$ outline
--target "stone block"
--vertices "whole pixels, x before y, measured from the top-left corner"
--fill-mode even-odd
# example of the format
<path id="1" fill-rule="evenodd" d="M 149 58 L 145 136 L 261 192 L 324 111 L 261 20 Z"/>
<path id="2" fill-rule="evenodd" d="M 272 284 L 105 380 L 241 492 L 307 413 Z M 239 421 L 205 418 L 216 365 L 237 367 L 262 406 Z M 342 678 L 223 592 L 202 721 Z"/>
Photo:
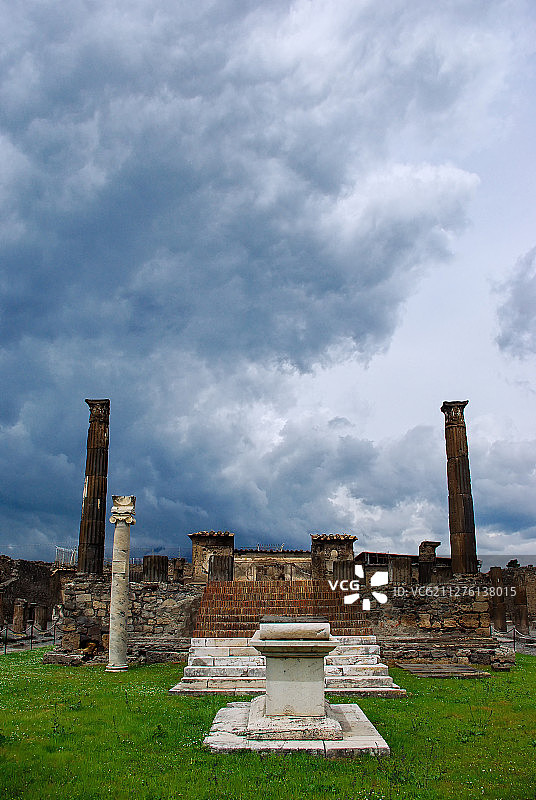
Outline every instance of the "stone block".
<path id="1" fill-rule="evenodd" d="M 475 628 L 479 627 L 479 615 L 474 613 L 467 613 L 462 615 L 461 620 L 461 624 L 465 627 L 471 628 Z"/>
<path id="2" fill-rule="evenodd" d="M 51 651 L 44 654 L 43 659 L 43 664 L 54 664 L 70 666 L 75 666 L 83 663 L 83 659 L 82 654 L 76 653 L 70 653 L 70 654 Z"/>
<path id="3" fill-rule="evenodd" d="M 80 648 L 80 634 L 73 632 L 63 634 L 61 642 L 62 649 L 68 651 L 76 650 Z"/>
<path id="4" fill-rule="evenodd" d="M 430 614 L 426 613 L 421 613 L 420 615 L 419 613 L 418 623 L 417 623 L 419 627 L 424 628 L 430 628 L 431 626 L 431 618 Z"/>

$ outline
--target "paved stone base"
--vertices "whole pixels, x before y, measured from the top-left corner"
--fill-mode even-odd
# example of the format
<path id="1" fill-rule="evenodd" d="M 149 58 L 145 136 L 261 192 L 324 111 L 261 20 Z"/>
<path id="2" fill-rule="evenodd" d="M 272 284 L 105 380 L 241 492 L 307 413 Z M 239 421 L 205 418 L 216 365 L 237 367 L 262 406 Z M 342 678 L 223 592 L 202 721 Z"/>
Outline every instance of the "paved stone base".
<path id="1" fill-rule="evenodd" d="M 330 705 L 331 717 L 339 724 L 342 730 L 342 739 L 334 740 L 303 740 L 298 739 L 288 740 L 277 739 L 261 740 L 252 738 L 248 733 L 248 724 L 251 713 L 251 702 L 233 702 L 218 711 L 215 717 L 209 733 L 203 742 L 212 752 L 223 753 L 247 750 L 260 753 L 301 751 L 328 758 L 343 757 L 352 757 L 360 754 L 369 753 L 376 755 L 389 755 L 390 748 L 357 704 Z"/>
<path id="2" fill-rule="evenodd" d="M 329 704 L 325 703 L 325 717 L 297 716 L 266 716 L 266 695 L 261 695 L 250 702 L 250 709 L 245 737 L 261 740 L 341 740 L 343 736 L 341 724 L 333 717 Z"/>

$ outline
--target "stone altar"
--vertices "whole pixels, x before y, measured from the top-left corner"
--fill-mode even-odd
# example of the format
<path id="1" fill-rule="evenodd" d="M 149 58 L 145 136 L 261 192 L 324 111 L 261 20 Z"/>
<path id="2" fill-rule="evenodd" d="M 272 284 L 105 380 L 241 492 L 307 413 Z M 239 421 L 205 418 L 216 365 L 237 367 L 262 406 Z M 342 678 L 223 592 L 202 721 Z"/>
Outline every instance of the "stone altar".
<path id="1" fill-rule="evenodd" d="M 389 754 L 389 746 L 356 704 L 331 705 L 324 700 L 324 657 L 338 646 L 338 642 L 331 634 L 328 619 L 301 617 L 264 617 L 258 630 L 251 640 L 251 646 L 266 657 L 266 693 L 247 703 L 231 703 L 217 713 L 204 744 L 215 752 L 230 752 L 235 750 L 278 751 L 302 750 L 327 757 L 350 756 L 363 752 Z"/>

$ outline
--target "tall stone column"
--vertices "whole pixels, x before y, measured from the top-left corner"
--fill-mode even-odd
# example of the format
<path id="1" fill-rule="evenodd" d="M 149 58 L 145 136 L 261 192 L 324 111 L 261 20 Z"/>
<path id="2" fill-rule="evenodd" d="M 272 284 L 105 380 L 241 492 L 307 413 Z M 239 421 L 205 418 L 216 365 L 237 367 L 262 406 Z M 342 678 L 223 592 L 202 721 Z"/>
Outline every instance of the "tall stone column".
<path id="1" fill-rule="evenodd" d="M 478 572 L 474 515 L 471 487 L 466 429 L 463 410 L 469 401 L 445 401 L 440 409 L 445 415 L 445 435 L 446 443 L 450 541 L 453 574 L 474 574 Z"/>
<path id="2" fill-rule="evenodd" d="M 109 641 L 109 662 L 105 670 L 113 672 L 127 670 L 127 622 L 129 602 L 129 564 L 130 542 L 130 525 L 135 524 L 135 496 L 113 496 L 112 514 L 110 520 L 115 526 L 113 549 Z"/>
<path id="3" fill-rule="evenodd" d="M 107 486 L 109 431 L 110 399 L 95 400 L 85 399 L 90 409 L 85 478 L 78 550 L 78 572 L 99 574 L 103 574 Z"/>

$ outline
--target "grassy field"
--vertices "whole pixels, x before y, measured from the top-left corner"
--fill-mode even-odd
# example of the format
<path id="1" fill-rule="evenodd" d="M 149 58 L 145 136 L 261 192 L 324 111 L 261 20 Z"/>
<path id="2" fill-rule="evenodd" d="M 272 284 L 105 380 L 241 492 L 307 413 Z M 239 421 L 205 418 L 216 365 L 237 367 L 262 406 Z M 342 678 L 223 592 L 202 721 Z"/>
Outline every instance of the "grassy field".
<path id="1" fill-rule="evenodd" d="M 519 668 L 508 674 L 492 674 L 488 681 L 422 679 L 393 668 L 394 679 L 409 691 L 406 699 L 366 698 L 359 703 L 391 747 L 392 757 L 379 759 L 369 755 L 351 760 L 330 761 L 301 754 L 266 756 L 250 754 L 211 755 L 200 744 L 218 708 L 229 700 L 221 697 L 189 698 L 168 695 L 166 690 L 178 680 L 180 669 L 176 664 L 134 668 L 125 673 L 106 674 L 103 667 L 72 668 L 42 665 L 42 650 L 0 656 L 0 798 L 64 798 L 86 800 L 106 798 L 153 800 L 177 798 L 214 799 L 336 798 L 342 800 L 407 798 L 471 800 L 475 798 L 529 800 L 536 798 L 536 656 L 518 656 Z"/>

